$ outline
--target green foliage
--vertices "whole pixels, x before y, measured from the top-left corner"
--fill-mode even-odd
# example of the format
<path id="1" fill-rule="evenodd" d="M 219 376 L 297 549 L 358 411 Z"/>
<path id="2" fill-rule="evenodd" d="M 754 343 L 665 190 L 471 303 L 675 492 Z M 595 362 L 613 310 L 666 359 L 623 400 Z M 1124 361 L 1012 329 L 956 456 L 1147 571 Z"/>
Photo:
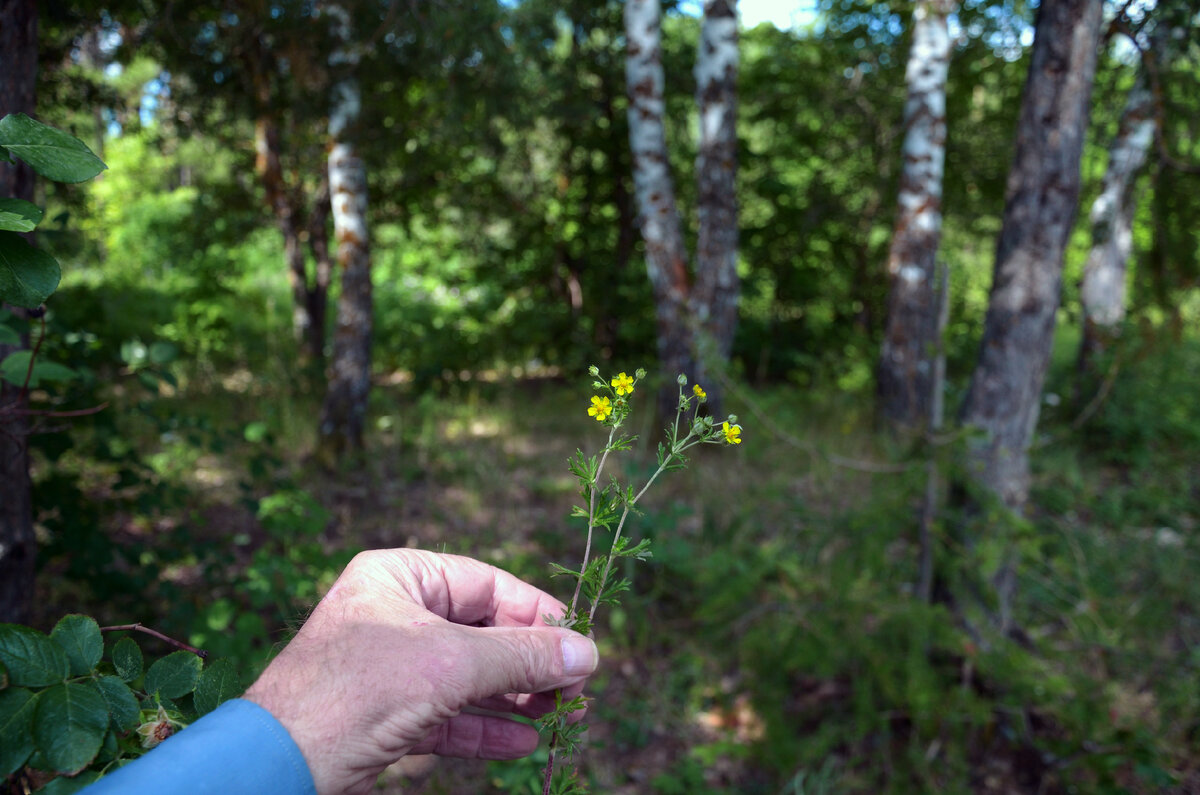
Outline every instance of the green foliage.
<path id="1" fill-rule="evenodd" d="M 57 287 L 61 277 L 58 262 L 51 256 L 26 242 L 17 233 L 32 231 L 41 220 L 44 212 L 30 203 L 5 196 L 0 207 L 0 302 L 33 309 L 41 305 Z M 66 133 L 17 113 L 0 118 L 0 158 L 11 163 L 15 159 L 24 161 L 43 177 L 60 182 L 82 182 L 99 174 L 106 166 L 83 142 Z"/>
<path id="2" fill-rule="evenodd" d="M 49 635 L 21 625 L 0 624 L 0 662 L 13 674 L 0 692 L 0 780 L 8 777 L 26 767 L 73 779 L 56 784 L 57 778 L 39 792 L 53 792 L 90 782 L 122 760 L 138 756 L 175 731 L 242 691 L 236 670 L 229 660 L 217 660 L 204 669 L 202 659 L 192 651 L 178 650 L 153 661 L 143 675 L 142 651 L 131 637 L 123 636 L 109 647 L 107 661 L 101 627 L 89 616 L 73 614 L 63 617 Z"/>

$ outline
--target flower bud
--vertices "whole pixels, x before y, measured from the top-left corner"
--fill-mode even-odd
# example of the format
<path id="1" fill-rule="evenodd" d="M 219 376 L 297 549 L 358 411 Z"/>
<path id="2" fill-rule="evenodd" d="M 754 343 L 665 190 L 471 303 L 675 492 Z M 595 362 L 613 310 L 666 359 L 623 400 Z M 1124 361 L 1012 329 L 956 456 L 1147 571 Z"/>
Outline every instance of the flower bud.
<path id="1" fill-rule="evenodd" d="M 683 386 L 687 385 L 687 377 L 683 374 L 678 374 L 677 381 L 678 385 Z"/>
<path id="2" fill-rule="evenodd" d="M 599 369 L 596 365 L 591 365 L 588 369 L 588 373 L 594 377 L 599 376 Z"/>
<path id="3" fill-rule="evenodd" d="M 727 422 L 731 425 L 737 424 L 737 415 L 733 414 L 729 414 Z"/>
<path id="4" fill-rule="evenodd" d="M 645 378 L 647 374 L 644 369 L 640 368 L 635 371 L 635 377 L 637 380 L 641 380 Z"/>

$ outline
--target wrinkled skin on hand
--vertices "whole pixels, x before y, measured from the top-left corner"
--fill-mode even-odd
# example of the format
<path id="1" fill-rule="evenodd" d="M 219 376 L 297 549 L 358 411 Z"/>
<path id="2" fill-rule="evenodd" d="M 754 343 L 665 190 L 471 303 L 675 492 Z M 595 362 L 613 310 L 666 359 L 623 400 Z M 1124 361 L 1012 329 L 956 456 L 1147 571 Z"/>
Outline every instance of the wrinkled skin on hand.
<path id="1" fill-rule="evenodd" d="M 363 552 L 351 562 L 299 632 L 244 695 L 268 710 L 286 727 L 306 757 L 319 793 L 368 793 L 384 768 L 404 755 L 432 753 L 464 758 L 515 759 L 534 751 L 539 739 L 535 728 L 509 719 L 506 713 L 535 718 L 554 710 L 554 690 L 562 688 L 567 699 L 579 694 L 598 661 L 594 643 L 573 631 L 544 625 L 543 616 L 562 616 L 565 605 L 505 572 L 472 559 L 407 549 Z"/>

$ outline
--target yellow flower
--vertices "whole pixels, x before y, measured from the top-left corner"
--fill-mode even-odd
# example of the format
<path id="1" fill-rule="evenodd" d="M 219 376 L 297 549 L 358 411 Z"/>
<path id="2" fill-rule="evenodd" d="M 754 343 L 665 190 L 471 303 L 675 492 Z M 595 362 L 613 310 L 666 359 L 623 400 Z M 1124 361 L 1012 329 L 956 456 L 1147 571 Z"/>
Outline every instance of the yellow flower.
<path id="1" fill-rule="evenodd" d="M 732 425 L 728 421 L 723 422 L 722 429 L 727 443 L 732 444 L 740 444 L 742 440 L 740 437 L 742 429 L 739 425 Z"/>
<path id="2" fill-rule="evenodd" d="M 615 389 L 617 395 L 620 396 L 631 394 L 634 389 L 634 380 L 624 372 L 620 372 L 616 378 L 612 379 L 611 384 Z"/>
<path id="3" fill-rule="evenodd" d="M 693 385 L 693 394 L 703 402 L 707 396 L 705 391 L 698 385 Z"/>
<path id="4" fill-rule="evenodd" d="M 588 409 L 588 415 L 595 417 L 596 421 L 603 422 L 612 412 L 612 407 L 610 399 L 606 397 L 594 396 L 591 399 L 592 405 Z"/>

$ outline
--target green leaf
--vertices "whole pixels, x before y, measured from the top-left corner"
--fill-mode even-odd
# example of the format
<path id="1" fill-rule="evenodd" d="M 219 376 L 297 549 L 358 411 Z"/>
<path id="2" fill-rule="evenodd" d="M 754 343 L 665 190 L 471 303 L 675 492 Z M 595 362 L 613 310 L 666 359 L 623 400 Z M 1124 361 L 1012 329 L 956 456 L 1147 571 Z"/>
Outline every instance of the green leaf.
<path id="1" fill-rule="evenodd" d="M 63 649 L 43 633 L 28 627 L 12 624 L 0 624 L 0 661 L 8 669 L 11 685 L 21 687 L 45 687 L 65 680 L 69 674 L 69 662 Z"/>
<path id="2" fill-rule="evenodd" d="M 130 688 L 118 676 L 102 676 L 95 680 L 96 686 L 104 698 L 113 728 L 122 733 L 136 727 L 139 723 L 140 711 L 136 697 Z"/>
<path id="3" fill-rule="evenodd" d="M 22 342 L 20 336 L 17 331 L 6 325 L 0 323 L 0 344 L 7 345 L 18 345 Z"/>
<path id="4" fill-rule="evenodd" d="M 0 145 L 8 150 L 9 154 L 26 162 L 41 176 L 59 182 L 78 183 L 94 177 L 107 167 L 82 141 L 69 134 L 39 122 L 22 113 L 8 115 L 0 120 Z"/>
<path id="5" fill-rule="evenodd" d="M 25 764 L 34 748 L 31 730 L 32 718 L 36 704 L 36 695 L 30 691 L 20 688 L 12 688 L 0 692 L 0 781 L 2 781 Z"/>
<path id="6" fill-rule="evenodd" d="M 197 712 L 201 715 L 207 714 L 217 708 L 220 704 L 241 694 L 242 687 L 239 675 L 233 663 L 226 658 L 212 662 L 200 675 L 195 688 L 194 703 Z"/>
<path id="7" fill-rule="evenodd" d="M 28 374 L 30 388 L 35 388 L 43 381 L 69 381 L 78 377 L 76 371 L 63 365 L 51 362 L 36 361 L 31 373 L 28 366 L 33 352 L 26 350 L 20 350 L 12 353 L 0 363 L 0 378 L 16 386 L 22 386 Z"/>
<path id="8" fill-rule="evenodd" d="M 58 263 L 52 256 L 33 246 L 13 232 L 0 231 L 0 300 L 23 308 L 32 309 L 41 305 L 57 287 L 61 278 L 61 270 Z"/>
<path id="9" fill-rule="evenodd" d="M 33 735 L 36 746 L 42 753 L 51 770 L 67 775 L 77 774 L 94 759 L 101 746 L 109 725 L 109 715 L 107 705 L 99 690 L 89 682 L 71 682 L 57 685 L 40 693 L 33 718 Z"/>
<path id="10" fill-rule="evenodd" d="M 21 199 L 0 197 L 0 230 L 4 230 L 22 233 L 33 231 L 44 216 L 43 210 L 30 202 Z"/>
<path id="11" fill-rule="evenodd" d="M 51 639 L 63 648 L 67 655 L 72 676 L 81 676 L 89 674 L 100 660 L 103 652 L 103 639 L 97 622 L 91 617 L 79 614 L 70 614 L 61 618 L 50 634 Z"/>
<path id="12" fill-rule="evenodd" d="M 59 777 L 54 779 L 37 791 L 39 795 L 72 795 L 83 790 L 84 788 L 97 781 L 101 776 L 99 771 L 90 770 L 73 777 Z"/>
<path id="13" fill-rule="evenodd" d="M 112 661 L 118 675 L 124 682 L 132 682 L 142 675 L 143 668 L 143 657 L 140 648 L 132 638 L 124 637 L 115 644 L 112 651 Z"/>
<path id="14" fill-rule="evenodd" d="M 181 650 L 170 654 L 154 662 L 146 673 L 145 690 L 148 694 L 158 694 L 163 697 L 171 699 L 177 698 L 191 692 L 195 686 L 203 663 L 201 659 L 193 653 Z"/>

